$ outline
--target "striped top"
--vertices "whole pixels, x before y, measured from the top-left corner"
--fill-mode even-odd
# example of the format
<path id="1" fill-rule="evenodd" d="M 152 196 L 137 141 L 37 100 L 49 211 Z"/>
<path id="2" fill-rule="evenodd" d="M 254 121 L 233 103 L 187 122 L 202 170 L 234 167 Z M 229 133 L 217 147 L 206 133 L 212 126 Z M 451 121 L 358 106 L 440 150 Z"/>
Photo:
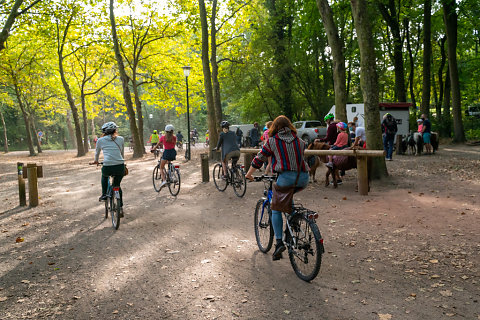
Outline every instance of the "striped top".
<path id="1" fill-rule="evenodd" d="M 279 132 L 274 136 L 269 138 L 263 146 L 261 150 L 253 160 L 251 165 L 258 170 L 268 159 L 268 157 L 272 157 L 272 168 L 274 172 L 294 171 L 298 171 L 299 165 L 302 172 L 308 172 L 308 167 L 304 159 L 304 152 L 306 145 L 304 141 L 296 136 L 289 128 L 286 127 L 279 130 Z"/>

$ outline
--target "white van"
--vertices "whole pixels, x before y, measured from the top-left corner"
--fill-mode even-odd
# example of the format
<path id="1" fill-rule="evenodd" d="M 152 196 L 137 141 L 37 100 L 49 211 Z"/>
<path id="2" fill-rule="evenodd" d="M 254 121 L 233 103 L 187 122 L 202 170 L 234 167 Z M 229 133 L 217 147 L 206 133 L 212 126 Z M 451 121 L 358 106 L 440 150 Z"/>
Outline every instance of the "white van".
<path id="1" fill-rule="evenodd" d="M 408 136 L 409 132 L 409 107 L 411 107 L 411 103 L 379 103 L 380 111 L 380 121 L 382 121 L 384 113 L 390 113 L 396 119 L 398 130 L 397 134 Z M 365 127 L 365 119 L 364 104 L 347 104 L 346 108 L 347 114 L 347 121 L 349 122 L 353 121 L 354 117 L 358 118 L 357 126 Z M 333 106 L 329 112 L 335 115 L 335 106 Z"/>

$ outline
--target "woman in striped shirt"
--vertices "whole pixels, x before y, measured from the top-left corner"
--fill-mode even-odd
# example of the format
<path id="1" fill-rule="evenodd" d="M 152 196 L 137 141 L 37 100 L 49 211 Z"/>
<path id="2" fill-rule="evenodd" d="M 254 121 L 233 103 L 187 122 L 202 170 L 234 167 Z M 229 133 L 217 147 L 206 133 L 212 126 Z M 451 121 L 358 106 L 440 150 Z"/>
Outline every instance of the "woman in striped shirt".
<path id="1" fill-rule="evenodd" d="M 279 174 L 276 182 L 278 186 L 293 186 L 298 176 L 297 188 L 302 188 L 306 187 L 309 181 L 308 166 L 304 159 L 304 152 L 306 145 L 304 141 L 297 137 L 295 128 L 286 116 L 281 115 L 274 120 L 269 132 L 269 138 L 264 145 L 262 149 L 253 160 L 250 168 L 246 175 L 249 180 L 253 180 L 252 174 L 256 169 L 260 169 L 264 162 L 268 161 L 268 157 L 272 157 L 272 169 Z M 282 214 L 280 211 L 272 210 L 272 223 L 276 240 L 276 247 L 273 256 L 273 260 L 277 260 L 282 257 L 282 253 L 286 248 L 282 240 L 283 224 Z"/>

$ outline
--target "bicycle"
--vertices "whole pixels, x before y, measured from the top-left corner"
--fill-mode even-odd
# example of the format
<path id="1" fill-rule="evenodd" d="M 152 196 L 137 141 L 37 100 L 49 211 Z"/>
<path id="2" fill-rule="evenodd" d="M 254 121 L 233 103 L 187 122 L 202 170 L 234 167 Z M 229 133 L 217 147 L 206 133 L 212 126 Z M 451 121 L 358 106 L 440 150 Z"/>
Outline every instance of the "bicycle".
<path id="1" fill-rule="evenodd" d="M 213 171 L 213 175 L 214 183 L 217 189 L 222 192 L 225 191 L 228 185 L 231 184 L 234 190 L 235 194 L 239 197 L 244 197 L 246 190 L 246 180 L 245 175 L 244 166 L 237 164 L 238 158 L 232 158 L 232 165 L 229 167 L 227 162 L 227 174 L 223 177 L 222 163 L 218 163 L 214 165 Z"/>
<path id="2" fill-rule="evenodd" d="M 307 282 L 311 281 L 318 275 L 321 265 L 322 256 L 324 252 L 323 239 L 315 221 L 319 214 L 304 207 L 300 204 L 294 204 L 292 214 L 283 213 L 286 222 L 283 236 L 283 240 L 287 248 L 289 259 L 293 269 L 298 277 Z M 271 249 L 273 242 L 274 232 L 271 220 L 272 217 L 271 204 L 273 193 L 273 182 L 276 181 L 276 176 L 261 176 L 254 177 L 254 181 L 263 181 L 265 186 L 264 193 L 264 197 L 257 201 L 254 217 L 254 225 L 256 241 L 260 251 L 266 253 Z"/>
<path id="3" fill-rule="evenodd" d="M 183 148 L 183 143 L 182 141 L 178 141 L 177 139 L 176 146 L 179 150 L 182 150 Z"/>
<path id="4" fill-rule="evenodd" d="M 120 218 L 123 217 L 121 202 L 120 191 L 120 187 L 113 187 L 113 180 L 114 176 L 108 176 L 108 186 L 106 194 L 107 199 L 105 201 L 105 219 L 107 219 L 110 211 L 112 221 L 112 225 L 114 229 L 118 230 L 120 223 Z M 96 165 L 103 165 L 103 162 L 101 162 Z M 91 165 L 95 163 L 90 163 Z"/>
<path id="5" fill-rule="evenodd" d="M 180 176 L 179 165 L 175 165 L 169 160 L 167 164 L 167 169 L 163 168 L 165 176 L 169 190 L 172 196 L 177 196 L 180 190 L 181 180 Z M 161 159 L 159 159 L 157 164 L 154 168 L 152 177 L 154 189 L 157 193 L 162 189 L 161 185 L 162 181 L 160 167 Z"/>
<path id="6" fill-rule="evenodd" d="M 206 139 L 204 143 L 204 147 L 207 148 L 209 147 L 209 139 Z"/>

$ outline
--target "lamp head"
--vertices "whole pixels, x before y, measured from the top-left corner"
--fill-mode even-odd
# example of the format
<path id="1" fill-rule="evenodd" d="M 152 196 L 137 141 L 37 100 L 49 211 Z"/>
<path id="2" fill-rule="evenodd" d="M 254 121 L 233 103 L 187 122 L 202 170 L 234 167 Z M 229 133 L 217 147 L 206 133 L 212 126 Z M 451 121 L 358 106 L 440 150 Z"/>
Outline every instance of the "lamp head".
<path id="1" fill-rule="evenodd" d="M 191 67 L 189 66 L 186 66 L 182 67 L 182 68 L 184 72 L 185 77 L 188 77 L 190 73 Z"/>

